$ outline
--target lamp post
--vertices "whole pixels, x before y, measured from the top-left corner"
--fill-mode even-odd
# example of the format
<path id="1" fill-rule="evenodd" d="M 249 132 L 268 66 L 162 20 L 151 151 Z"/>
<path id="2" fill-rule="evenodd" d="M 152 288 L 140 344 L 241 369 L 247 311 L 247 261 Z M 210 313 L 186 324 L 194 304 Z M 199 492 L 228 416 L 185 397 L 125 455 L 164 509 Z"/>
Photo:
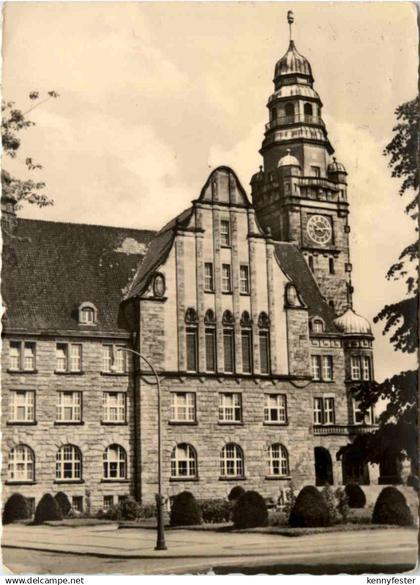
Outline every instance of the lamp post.
<path id="1" fill-rule="evenodd" d="M 138 352 L 129 348 L 118 348 L 117 351 L 122 351 L 131 353 L 144 360 L 152 372 L 156 380 L 158 405 L 158 487 L 158 493 L 156 494 L 157 514 L 157 537 L 155 550 L 167 550 L 165 539 L 163 509 L 162 482 L 162 451 L 161 428 L 161 396 L 160 381 L 155 369 L 148 359 L 145 356 Z"/>

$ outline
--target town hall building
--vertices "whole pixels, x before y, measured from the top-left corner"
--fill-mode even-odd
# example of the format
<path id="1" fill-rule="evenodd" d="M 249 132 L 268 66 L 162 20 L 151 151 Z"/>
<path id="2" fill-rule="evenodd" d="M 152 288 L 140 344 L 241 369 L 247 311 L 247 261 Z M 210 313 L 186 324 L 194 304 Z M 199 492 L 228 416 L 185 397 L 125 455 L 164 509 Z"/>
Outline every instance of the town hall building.
<path id="1" fill-rule="evenodd" d="M 158 397 L 153 376 L 133 351 L 145 356 L 158 372 L 161 387 L 162 489 L 166 499 L 187 488 L 198 498 L 226 497 L 234 485 L 255 490 L 276 501 L 291 479 L 295 486 L 378 482 L 378 469 L 341 454 L 354 437 L 374 429 L 374 412 L 362 414 L 351 392 L 354 383 L 373 379 L 372 331 L 368 321 L 354 311 L 349 242 L 349 206 L 346 168 L 336 160 L 322 116 L 322 102 L 315 89 L 311 66 L 291 41 L 286 53 L 275 66 L 274 90 L 267 103 L 269 115 L 260 151 L 264 163 L 252 178 L 250 198 L 233 170 L 223 166 L 213 169 L 199 194 L 191 194 L 191 205 L 156 233 L 144 230 L 22 219 L 16 217 L 14 200 L 2 198 L 3 252 L 2 296 L 4 301 L 2 366 L 3 498 L 18 491 L 36 503 L 45 492 L 65 491 L 75 509 L 94 512 L 130 495 L 144 503 L 152 503 L 158 488 Z"/>

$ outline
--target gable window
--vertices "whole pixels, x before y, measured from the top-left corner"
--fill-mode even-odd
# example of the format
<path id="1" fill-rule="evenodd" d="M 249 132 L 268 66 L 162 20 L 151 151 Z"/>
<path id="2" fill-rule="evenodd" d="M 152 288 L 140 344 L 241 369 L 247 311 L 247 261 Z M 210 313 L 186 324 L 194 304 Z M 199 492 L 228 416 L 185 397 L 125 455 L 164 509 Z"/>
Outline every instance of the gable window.
<path id="1" fill-rule="evenodd" d="M 121 480 L 126 479 L 127 473 L 127 455 L 124 448 L 117 444 L 112 444 L 104 451 L 103 458 L 103 479 L 110 479 Z"/>
<path id="2" fill-rule="evenodd" d="M 35 459 L 33 451 L 27 445 L 20 444 L 10 450 L 8 458 L 8 481 L 34 481 L 35 471 Z"/>
<path id="3" fill-rule="evenodd" d="M 279 443 L 271 444 L 268 450 L 268 467 L 270 476 L 278 476 L 280 477 L 289 475 L 289 469 L 288 454 L 287 450 L 284 446 Z"/>
<path id="4" fill-rule="evenodd" d="M 12 422 L 34 422 L 35 418 L 35 392 L 26 390 L 17 390 L 10 392 L 9 420 Z"/>
<path id="5" fill-rule="evenodd" d="M 56 480 L 81 480 L 82 476 L 82 458 L 80 450 L 76 446 L 68 444 L 63 446 L 57 451 L 56 458 Z"/>
<path id="6" fill-rule="evenodd" d="M 265 394 L 264 422 L 269 423 L 283 424 L 287 424 L 287 406 L 286 395 L 282 394 Z"/>
<path id="7" fill-rule="evenodd" d="M 230 246 L 231 242 L 230 233 L 230 221 L 228 220 L 221 220 L 220 225 L 220 233 L 221 245 L 224 246 Z"/>
<path id="8" fill-rule="evenodd" d="M 222 292 L 227 293 L 231 293 L 231 266 L 228 264 L 223 264 L 222 267 Z"/>
<path id="9" fill-rule="evenodd" d="M 351 379 L 354 380 L 361 380 L 362 371 L 361 364 L 361 357 L 359 356 L 351 356 Z"/>
<path id="10" fill-rule="evenodd" d="M 62 422 L 81 422 L 81 414 L 82 396 L 81 392 L 75 391 L 60 391 L 58 394 L 57 417 L 57 421 Z"/>
<path id="11" fill-rule="evenodd" d="M 97 312 L 96 308 L 92 303 L 88 302 L 83 302 L 79 307 L 79 323 L 86 325 L 94 325 L 97 320 Z"/>
<path id="12" fill-rule="evenodd" d="M 312 332 L 315 333 L 320 333 L 324 332 L 325 329 L 323 320 L 319 318 L 314 318 L 311 323 L 312 327 Z"/>
<path id="13" fill-rule="evenodd" d="M 313 410 L 313 418 L 314 424 L 319 425 L 329 425 L 335 423 L 335 402 L 334 397 L 328 397 L 314 397 Z"/>
<path id="14" fill-rule="evenodd" d="M 56 343 L 56 372 L 80 372 L 82 369 L 82 344 Z"/>
<path id="15" fill-rule="evenodd" d="M 178 422 L 195 422 L 196 418 L 196 397 L 194 392 L 171 392 L 171 421 Z"/>
<path id="16" fill-rule="evenodd" d="M 128 359 L 127 352 L 124 352 L 125 346 L 121 345 L 105 344 L 102 347 L 102 373 L 110 373 L 123 374 L 127 373 L 128 366 L 127 368 Z"/>
<path id="17" fill-rule="evenodd" d="M 10 370 L 23 371 L 34 371 L 36 364 L 36 346 L 35 342 L 19 341 L 10 341 Z"/>
<path id="18" fill-rule="evenodd" d="M 116 423 L 126 423 L 126 394 L 123 392 L 107 392 L 103 392 L 103 405 L 102 418 L 103 422 Z"/>
<path id="19" fill-rule="evenodd" d="M 192 446 L 186 443 L 180 443 L 172 450 L 171 459 L 171 478 L 197 478 L 197 458 L 195 450 Z"/>
<path id="20" fill-rule="evenodd" d="M 240 446 L 233 443 L 229 443 L 223 447 L 220 456 L 220 471 L 221 477 L 229 477 L 244 478 L 244 458 L 242 450 Z"/>
<path id="21" fill-rule="evenodd" d="M 219 422 L 241 422 L 242 418 L 242 398 L 240 393 L 219 393 Z"/>
<path id="22" fill-rule="evenodd" d="M 213 267 L 213 263 L 204 263 L 204 288 L 206 292 L 213 292 L 214 290 L 214 282 Z"/>
<path id="23" fill-rule="evenodd" d="M 245 294 L 249 294 L 250 290 L 249 283 L 249 269 L 247 265 L 241 265 L 240 268 L 240 293 Z"/>

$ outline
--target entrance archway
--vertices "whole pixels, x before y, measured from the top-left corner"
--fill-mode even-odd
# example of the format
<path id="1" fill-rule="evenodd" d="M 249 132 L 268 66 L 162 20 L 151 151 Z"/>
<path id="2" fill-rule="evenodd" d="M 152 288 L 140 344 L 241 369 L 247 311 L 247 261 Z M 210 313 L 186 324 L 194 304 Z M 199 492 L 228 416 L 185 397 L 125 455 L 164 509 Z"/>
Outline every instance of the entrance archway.
<path id="1" fill-rule="evenodd" d="M 316 486 L 321 486 L 327 484 L 334 485 L 333 475 L 333 471 L 331 455 L 327 449 L 322 447 L 315 447 L 314 451 L 315 459 L 315 466 Z"/>

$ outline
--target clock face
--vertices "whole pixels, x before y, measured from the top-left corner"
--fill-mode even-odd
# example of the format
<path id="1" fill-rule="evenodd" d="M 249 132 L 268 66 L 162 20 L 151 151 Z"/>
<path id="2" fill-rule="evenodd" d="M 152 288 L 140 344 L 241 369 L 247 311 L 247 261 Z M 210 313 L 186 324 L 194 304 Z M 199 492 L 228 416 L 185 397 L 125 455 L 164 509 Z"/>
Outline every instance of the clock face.
<path id="1" fill-rule="evenodd" d="M 307 223 L 307 232 L 310 238 L 315 242 L 319 244 L 324 244 L 328 243 L 331 239 L 332 234 L 332 230 L 330 221 L 327 217 L 319 215 L 312 215 L 309 219 Z"/>

